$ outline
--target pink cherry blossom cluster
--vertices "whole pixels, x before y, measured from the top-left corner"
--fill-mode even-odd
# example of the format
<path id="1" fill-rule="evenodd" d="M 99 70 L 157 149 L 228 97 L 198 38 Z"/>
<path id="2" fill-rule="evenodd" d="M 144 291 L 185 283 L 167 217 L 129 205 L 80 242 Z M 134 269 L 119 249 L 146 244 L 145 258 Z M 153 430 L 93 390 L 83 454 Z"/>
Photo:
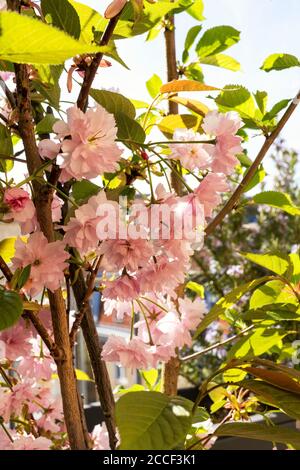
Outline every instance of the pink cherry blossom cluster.
<path id="1" fill-rule="evenodd" d="M 203 120 L 202 127 L 207 136 L 215 138 L 216 144 L 208 143 L 198 143 L 204 139 L 202 135 L 190 129 L 179 129 L 174 132 L 174 141 L 182 141 L 182 144 L 170 144 L 171 153 L 168 158 L 180 161 L 183 167 L 191 171 L 198 169 L 207 169 L 217 173 L 230 174 L 238 163 L 236 155 L 242 152 L 241 141 L 241 137 L 236 135 L 238 131 L 242 126 L 242 122 L 238 116 L 234 113 L 221 114 L 217 111 L 212 111 L 207 114 Z"/>
<path id="2" fill-rule="evenodd" d="M 79 180 L 83 178 L 94 178 L 105 172 L 114 172 L 117 168 L 117 163 L 120 158 L 122 151 L 116 143 L 117 131 L 115 120 L 113 115 L 109 113 L 99 104 L 94 107 L 89 109 L 84 113 L 78 108 L 75 105 L 67 110 L 67 124 L 63 121 L 58 121 L 53 125 L 53 130 L 56 134 L 56 141 L 45 139 L 39 143 L 39 149 L 41 157 L 52 159 L 59 156 L 59 165 L 62 170 L 60 178 L 62 182 L 66 181 L 72 178 Z"/>
<path id="3" fill-rule="evenodd" d="M 51 380 L 56 370 L 56 366 L 47 348 L 41 341 L 35 330 L 28 325 L 22 318 L 15 326 L 0 332 L 0 358 L 1 372 L 0 377 L 1 381 L 0 394 L 0 414 L 7 433 L 0 432 L 0 448 L 7 450 L 47 450 L 53 445 L 53 440 L 64 441 L 63 433 L 65 432 L 61 399 L 52 395 Z M 50 311 L 43 308 L 38 314 L 51 334 L 51 326 Z M 23 427 L 17 423 L 27 422 L 28 426 L 25 432 Z"/>
<path id="4" fill-rule="evenodd" d="M 2 422 L 2 429 L 0 426 L 0 450 L 44 450 L 68 448 L 68 444 L 66 440 L 61 397 L 53 394 L 53 385 L 55 380 L 56 366 L 48 350 L 32 326 L 22 319 L 12 327 L 0 332 L 0 418 Z M 110 448 L 108 434 L 105 425 L 97 425 L 91 435 L 94 450 L 105 450 Z M 39 316 L 50 335 L 52 335 L 51 315 L 49 309 L 44 308 L 39 311 Z M 26 427 L 21 426 L 20 423 L 25 423 Z"/>
<path id="5" fill-rule="evenodd" d="M 17 222 L 23 235 L 31 233 L 40 228 L 37 220 L 35 207 L 29 193 L 23 187 L 12 187 L 4 190 L 3 198 L 2 202 L 4 213 L 2 220 L 5 222 Z M 52 211 L 52 222 L 59 222 L 61 218 L 61 208 L 64 202 L 54 193 L 51 207 Z"/>
<path id="6" fill-rule="evenodd" d="M 11 270 L 21 270 L 30 266 L 29 275 L 21 291 L 30 298 L 38 297 L 45 288 L 53 292 L 64 284 L 65 275 L 72 250 L 72 261 L 77 259 L 83 267 L 99 258 L 101 278 L 96 287 L 102 292 L 105 315 L 115 315 L 120 321 L 125 317 L 131 318 L 131 332 L 128 338 L 111 336 L 104 345 L 102 356 L 107 361 L 118 362 L 129 368 L 153 368 L 177 355 L 179 349 L 192 344 L 192 334 L 206 313 L 205 302 L 198 298 L 193 301 L 184 294 L 185 280 L 190 268 L 190 260 L 195 250 L 202 246 L 206 223 L 221 200 L 221 194 L 229 190 L 227 177 L 233 170 L 238 161 L 236 157 L 241 151 L 241 138 L 236 134 L 241 126 L 241 120 L 232 113 L 221 114 L 214 110 L 204 118 L 202 126 L 206 136 L 190 131 L 175 131 L 168 158 L 178 160 L 185 169 L 198 174 L 196 185 L 181 197 L 159 183 L 156 188 L 151 187 L 151 198 L 136 198 L 127 205 L 109 199 L 108 192 L 101 190 L 72 212 L 64 225 L 60 225 L 63 202 L 55 192 L 52 203 L 52 220 L 55 224 L 57 240 L 49 242 L 40 230 L 33 201 L 26 187 L 13 186 L 1 190 L 1 209 L 3 223 L 18 222 L 22 236 L 16 241 Z M 64 428 L 60 401 L 53 397 L 49 386 L 55 366 L 49 352 L 37 334 L 21 319 L 15 326 L 0 333 L 0 363 L 3 370 L 13 371 L 11 382 L 0 388 L 0 414 L 6 425 L 20 418 L 28 418 L 34 427 L 34 432 L 25 432 L 17 427 L 11 432 L 10 439 L 3 433 L 0 438 L 0 448 L 37 449 L 68 445 L 62 437 Z M 67 110 L 67 123 L 59 121 L 53 125 L 56 138 L 43 140 L 38 144 L 41 158 L 55 159 L 61 170 L 60 182 L 96 177 L 106 172 L 116 172 L 122 152 L 116 143 L 117 131 L 114 117 L 97 104 L 84 113 L 75 106 Z M 105 449 L 109 448 L 107 432 L 104 426 L 95 429 L 92 435 L 95 448 Z M 41 310 L 40 314 L 52 335 L 49 311 Z M 178 230 L 183 220 L 187 230 Z"/>

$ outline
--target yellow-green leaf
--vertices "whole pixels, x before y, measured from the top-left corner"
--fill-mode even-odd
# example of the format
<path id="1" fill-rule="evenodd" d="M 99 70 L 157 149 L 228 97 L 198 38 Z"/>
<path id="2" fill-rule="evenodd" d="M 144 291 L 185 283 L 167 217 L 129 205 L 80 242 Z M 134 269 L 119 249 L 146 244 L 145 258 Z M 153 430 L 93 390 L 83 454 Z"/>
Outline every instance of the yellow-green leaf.
<path id="1" fill-rule="evenodd" d="M 218 54 L 207 57 L 204 57 L 200 59 L 200 63 L 203 64 L 215 66 L 227 69 L 233 71 L 239 71 L 241 68 L 240 64 L 237 60 L 232 57 L 225 54 Z"/>
<path id="2" fill-rule="evenodd" d="M 0 26 L 1 30 L 0 43 L 0 59 L 18 63 L 45 64 L 58 64 L 62 63 L 67 59 L 78 54 L 93 53 L 106 50 L 95 45 L 87 44 L 77 40 L 60 30 L 28 16 L 18 14 L 14 12 L 9 11 L 0 13 Z"/>
<path id="3" fill-rule="evenodd" d="M 189 114 L 184 114 L 180 115 L 170 114 L 162 119 L 159 123 L 158 126 L 161 132 L 162 132 L 168 137 L 173 136 L 174 131 L 177 129 L 192 129 L 199 132 L 201 125 L 202 118 Z"/>
<path id="4" fill-rule="evenodd" d="M 280 53 L 276 53 L 267 57 L 261 67 L 261 69 L 267 72 L 274 70 L 280 70 L 296 66 L 300 66 L 300 62 L 298 58 L 295 56 L 290 54 Z"/>
<path id="5" fill-rule="evenodd" d="M 16 237 L 10 237 L 12 238 L 7 238 L 0 241 L 0 254 L 6 263 L 9 263 L 13 257 L 15 252 L 15 245 Z"/>
<path id="6" fill-rule="evenodd" d="M 193 100 L 188 98 L 176 96 L 174 96 L 169 98 L 170 100 L 179 104 L 204 117 L 209 111 L 209 108 L 204 104 L 196 100 Z"/>

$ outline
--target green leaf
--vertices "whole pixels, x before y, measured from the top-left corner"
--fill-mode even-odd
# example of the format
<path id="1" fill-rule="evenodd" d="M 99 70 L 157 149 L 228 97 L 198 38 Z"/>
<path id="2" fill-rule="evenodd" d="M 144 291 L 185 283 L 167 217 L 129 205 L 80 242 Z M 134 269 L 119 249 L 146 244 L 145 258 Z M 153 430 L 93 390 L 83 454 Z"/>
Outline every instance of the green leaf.
<path id="1" fill-rule="evenodd" d="M 78 181 L 73 184 L 72 189 L 72 193 L 73 197 L 76 202 L 85 200 L 94 195 L 97 195 L 101 189 L 99 186 L 87 180 L 81 180 L 83 181 Z"/>
<path id="2" fill-rule="evenodd" d="M 250 309 L 258 309 L 262 308 L 266 309 L 275 310 L 279 307 L 279 303 L 285 310 L 287 309 L 293 311 L 295 311 L 298 305 L 298 301 L 292 290 L 281 281 L 279 280 L 272 280 L 264 285 L 265 286 L 260 286 L 251 296 L 249 305 Z"/>
<path id="3" fill-rule="evenodd" d="M 257 91 L 254 95 L 256 102 L 262 114 L 264 115 L 266 111 L 268 96 L 267 92 L 263 91 Z"/>
<path id="4" fill-rule="evenodd" d="M 22 269 L 19 276 L 18 275 L 17 285 L 17 289 L 21 289 L 25 284 L 29 278 L 31 270 L 31 265 L 29 264 Z"/>
<path id="5" fill-rule="evenodd" d="M 10 263 L 10 262 L 13 257 L 15 253 L 15 247 L 16 237 L 10 237 L 12 238 L 7 238 L 0 241 L 0 256 L 3 258 L 6 263 Z"/>
<path id="6" fill-rule="evenodd" d="M 261 67 L 261 69 L 267 72 L 274 70 L 281 70 L 296 66 L 300 66 L 300 64 L 299 60 L 296 56 L 288 54 L 280 53 L 276 53 L 267 57 Z"/>
<path id="7" fill-rule="evenodd" d="M 204 15 L 203 17 L 204 5 L 203 0 L 194 0 L 193 4 L 189 7 L 187 8 L 186 12 L 191 15 L 194 19 L 201 21 L 205 19 Z"/>
<path id="8" fill-rule="evenodd" d="M 250 92 L 244 87 L 237 85 L 226 85 L 223 90 L 217 97 L 215 101 L 218 105 L 221 111 L 229 111 L 234 110 L 238 112 L 242 117 L 249 118 L 255 118 L 255 105 L 254 100 Z"/>
<path id="9" fill-rule="evenodd" d="M 134 11 L 134 15 L 135 21 L 139 21 L 140 20 L 143 13 L 143 0 L 130 0 Z"/>
<path id="10" fill-rule="evenodd" d="M 147 81 L 146 82 L 146 86 L 149 93 L 152 98 L 154 98 L 159 94 L 161 86 L 163 85 L 163 83 L 160 77 L 156 74 L 155 74 Z"/>
<path id="11" fill-rule="evenodd" d="M 58 120 L 56 117 L 51 114 L 46 114 L 46 116 L 37 124 L 36 129 L 36 133 L 39 134 L 44 134 L 53 132 L 53 127 L 54 123 Z"/>
<path id="12" fill-rule="evenodd" d="M 144 143 L 146 138 L 145 132 L 139 123 L 133 119 L 132 119 L 122 112 L 119 112 L 115 117 L 118 130 L 118 134 L 117 135 L 119 139 L 126 141 L 126 140 L 135 142 L 140 143 Z"/>
<path id="13" fill-rule="evenodd" d="M 177 445 L 184 440 L 192 421 L 191 416 L 192 402 L 180 397 L 170 397 L 158 392 L 142 392 L 136 392 L 128 393 L 120 397 L 116 404 L 116 420 L 121 442 L 120 447 L 121 450 L 170 450 L 176 448 Z"/>
<path id="14" fill-rule="evenodd" d="M 284 109 L 288 106 L 291 100 L 289 99 L 284 99 L 275 104 L 270 111 L 265 114 L 263 118 L 263 122 L 272 120 L 273 119 Z"/>
<path id="15" fill-rule="evenodd" d="M 199 297 L 203 299 L 204 297 L 204 286 L 198 283 L 193 281 L 189 281 L 186 285 L 185 288 L 187 288 L 191 290 L 196 293 Z"/>
<path id="16" fill-rule="evenodd" d="M 184 64 L 188 59 L 189 55 L 188 52 L 193 44 L 196 38 L 200 32 L 202 28 L 202 26 L 200 25 L 196 25 L 189 29 L 188 33 L 187 33 L 184 46 L 184 50 L 182 56 L 182 60 Z"/>
<path id="17" fill-rule="evenodd" d="M 206 409 L 202 407 L 198 407 L 195 412 L 193 416 L 193 424 L 200 423 L 201 423 L 210 419 L 210 416 Z"/>
<path id="18" fill-rule="evenodd" d="M 214 434 L 218 436 L 235 436 L 245 438 L 281 443 L 290 444 L 299 448 L 300 444 L 300 432 L 296 431 L 292 429 L 280 426 L 271 426 L 263 424 L 249 423 L 243 423 L 238 422 L 234 423 L 225 423 L 218 427 Z"/>
<path id="19" fill-rule="evenodd" d="M 36 90 L 48 101 L 50 105 L 57 109 L 59 107 L 60 93 L 59 79 L 63 70 L 63 66 L 59 65 L 47 65 L 39 64 L 34 66 L 38 72 L 38 78 L 32 81 L 32 84 L 35 90 Z"/>
<path id="20" fill-rule="evenodd" d="M 201 82 L 205 81 L 204 80 L 204 76 L 202 70 L 202 68 L 199 63 L 195 62 L 194 62 L 185 67 L 184 71 L 184 75 L 189 79 Z"/>
<path id="21" fill-rule="evenodd" d="M 215 66 L 227 69 L 233 71 L 239 71 L 241 68 L 240 63 L 235 59 L 230 56 L 223 54 L 217 54 L 211 56 L 200 58 L 200 63 L 203 64 Z"/>
<path id="22" fill-rule="evenodd" d="M 120 56 L 118 52 L 117 48 L 114 41 L 112 40 L 110 40 L 108 45 L 109 49 L 104 54 L 113 59 L 128 70 L 130 70 L 129 68 Z"/>
<path id="23" fill-rule="evenodd" d="M 205 316 L 203 319 L 194 336 L 194 338 L 198 337 L 213 321 L 217 320 L 220 315 L 224 313 L 227 309 L 233 305 L 246 293 L 252 290 L 259 285 L 267 281 L 271 278 L 267 276 L 261 278 L 253 280 L 247 283 L 241 285 L 237 287 L 220 299 Z"/>
<path id="24" fill-rule="evenodd" d="M 264 254 L 250 253 L 240 252 L 240 255 L 249 260 L 275 273 L 280 275 L 284 275 L 290 266 L 290 261 L 288 256 L 282 253 L 278 252 L 272 252 Z"/>
<path id="25" fill-rule="evenodd" d="M 283 390 L 274 386 L 258 380 L 249 380 L 241 382 L 241 385 L 245 388 L 249 389 L 257 396 L 259 400 L 265 403 L 270 404 L 280 409 L 289 416 L 290 416 L 296 419 L 300 419 L 300 395 L 298 394 Z"/>
<path id="26" fill-rule="evenodd" d="M 282 339 L 288 334 L 285 332 L 281 333 L 280 330 L 275 329 L 267 329 L 264 327 L 256 328 L 255 331 L 250 333 L 242 338 L 236 343 L 232 347 L 229 352 L 227 356 L 227 361 L 234 358 L 257 357 L 269 351 L 273 347 L 277 345 L 282 346 Z"/>
<path id="27" fill-rule="evenodd" d="M 81 33 L 80 37 L 82 41 L 89 44 L 94 41 L 94 31 L 99 32 L 103 32 L 108 22 L 107 20 L 96 11 L 86 5 L 73 0 L 69 0 L 69 2 L 73 7 L 77 13 L 80 20 L 81 29 Z"/>
<path id="28" fill-rule="evenodd" d="M 18 63 L 45 64 L 59 64 L 64 62 L 65 60 L 78 54 L 91 53 L 106 51 L 107 47 L 103 48 L 93 45 L 88 45 L 73 38 L 60 30 L 50 26 L 42 22 L 24 15 L 20 15 L 10 11 L 0 12 L 0 26 L 1 30 L 0 43 L 0 59 Z"/>
<path id="29" fill-rule="evenodd" d="M 125 114 L 130 118 L 134 119 L 136 113 L 135 108 L 131 101 L 122 95 L 118 93 L 106 90 L 101 90 L 91 89 L 90 94 L 93 99 L 102 106 L 110 113 L 115 115 L 121 112 Z"/>
<path id="30" fill-rule="evenodd" d="M 240 38 L 240 32 L 234 28 L 230 26 L 218 26 L 207 30 L 203 35 L 198 43 L 196 47 L 196 51 L 199 57 L 201 58 L 209 56 L 214 55 L 223 51 L 232 46 L 238 42 Z"/>
<path id="31" fill-rule="evenodd" d="M 293 270 L 291 274 L 291 282 L 295 284 L 299 282 L 300 282 L 300 257 L 298 253 L 293 253 L 288 256 L 293 267 Z"/>
<path id="32" fill-rule="evenodd" d="M 0 153 L 2 157 L 5 156 L 13 156 L 13 146 L 10 131 L 6 126 L 0 123 Z M 2 158 L 0 160 L 0 172 L 6 172 L 10 171 L 13 167 L 13 162 L 14 161 Z"/>
<path id="33" fill-rule="evenodd" d="M 162 119 L 158 124 L 158 127 L 163 134 L 168 138 L 173 136 L 174 131 L 177 129 L 192 129 L 195 131 L 199 131 L 201 126 L 202 119 L 200 117 L 189 114 L 183 114 L 179 115 L 171 114 Z"/>
<path id="34" fill-rule="evenodd" d="M 248 192 L 263 181 L 266 175 L 266 173 L 262 165 L 260 165 L 258 169 L 255 172 L 255 173 L 248 184 L 246 186 L 244 189 L 244 193 Z M 245 175 L 247 171 L 248 170 L 246 170 Z"/>
<path id="35" fill-rule="evenodd" d="M 172 12 L 179 12 L 185 10 L 192 2 L 191 0 L 187 5 L 183 5 L 184 1 L 178 0 L 173 2 L 161 0 L 153 4 L 144 1 L 144 6 L 143 11 L 138 21 L 135 21 L 135 15 L 132 6 L 129 2 L 123 11 L 123 12 L 115 30 L 115 35 L 125 38 L 126 37 L 130 37 L 142 34 L 150 30 L 160 22 L 165 15 Z"/>
<path id="36" fill-rule="evenodd" d="M 8 328 L 15 324 L 20 317 L 23 311 L 23 304 L 21 298 L 18 293 L 12 291 L 4 290 L 2 287 L 0 290 L 0 331 Z"/>
<path id="37" fill-rule="evenodd" d="M 47 21 L 47 22 L 60 29 L 77 39 L 80 37 L 80 21 L 77 13 L 73 6 L 66 0 L 60 0 L 57 3 L 57 0 L 41 0 L 41 6 L 43 14 Z"/>
<path id="38" fill-rule="evenodd" d="M 279 192 L 275 191 L 266 191 L 258 194 L 253 197 L 254 203 L 259 204 L 265 204 L 272 207 L 280 209 L 286 212 L 291 215 L 300 215 L 300 207 L 296 207 L 293 203 L 290 196 L 286 193 Z"/>

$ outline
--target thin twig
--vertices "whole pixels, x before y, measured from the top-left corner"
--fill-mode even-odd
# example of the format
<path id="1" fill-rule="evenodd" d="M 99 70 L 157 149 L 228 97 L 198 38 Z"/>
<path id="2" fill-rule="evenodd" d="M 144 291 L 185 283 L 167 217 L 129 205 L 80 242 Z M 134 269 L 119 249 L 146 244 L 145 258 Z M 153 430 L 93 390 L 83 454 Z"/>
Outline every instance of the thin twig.
<path id="1" fill-rule="evenodd" d="M 59 351 L 57 347 L 53 341 L 47 330 L 41 321 L 38 317 L 33 311 L 29 310 L 25 310 L 22 315 L 23 318 L 30 320 L 33 325 L 49 350 L 53 358 L 56 358 L 60 356 Z M 0 256 L 0 269 L 4 275 L 8 282 L 10 282 L 13 275 L 10 269 L 4 260 L 2 256 Z"/>
<path id="2" fill-rule="evenodd" d="M 85 295 L 78 313 L 76 314 L 74 324 L 73 322 L 72 328 L 70 334 L 70 342 L 72 348 L 75 342 L 77 333 L 81 325 L 86 309 L 89 304 L 89 300 L 93 292 L 96 278 L 98 272 L 101 264 L 102 256 L 99 256 L 95 266 L 89 278 L 87 283 Z"/>
<path id="3" fill-rule="evenodd" d="M 237 334 L 223 341 L 218 342 L 202 350 L 192 354 L 184 357 L 180 359 L 182 363 L 183 362 L 186 362 L 193 359 L 198 358 L 203 355 L 215 349 L 222 347 L 227 344 L 230 343 L 238 338 L 242 336 L 254 328 L 255 325 L 251 325 Z"/>
<path id="4" fill-rule="evenodd" d="M 210 224 L 205 228 L 206 235 L 212 234 L 215 229 L 223 220 L 226 216 L 228 214 L 233 210 L 243 193 L 245 188 L 249 183 L 253 177 L 257 169 L 270 148 L 282 130 L 297 107 L 299 103 L 300 97 L 300 90 L 287 109 L 275 128 L 272 132 L 266 139 L 253 163 L 252 164 L 241 182 L 225 205 Z"/>
<path id="5" fill-rule="evenodd" d="M 0 86 L 4 92 L 8 101 L 10 104 L 12 109 L 14 109 L 16 107 L 16 103 L 15 98 L 12 92 L 10 91 L 2 77 L 0 77 Z"/>
<path id="6" fill-rule="evenodd" d="M 103 52 L 98 52 L 94 57 L 91 63 L 87 69 L 84 78 L 82 86 L 77 100 L 77 104 L 78 108 L 85 112 L 87 105 L 89 93 L 91 87 L 99 66 L 104 54 Z M 119 14 L 111 19 L 108 24 L 102 37 L 99 46 L 106 46 L 109 42 L 113 34 L 114 30 L 121 15 L 123 10 Z"/>
<path id="7" fill-rule="evenodd" d="M 2 154 L 0 154 L 0 159 L 3 160 L 7 160 L 14 161 L 26 164 L 27 163 L 26 160 L 18 158 L 13 156 L 9 156 Z"/>
<path id="8" fill-rule="evenodd" d="M 0 373 L 8 386 L 10 389 L 11 390 L 13 389 L 13 385 L 10 378 L 6 373 L 5 369 L 0 365 Z"/>

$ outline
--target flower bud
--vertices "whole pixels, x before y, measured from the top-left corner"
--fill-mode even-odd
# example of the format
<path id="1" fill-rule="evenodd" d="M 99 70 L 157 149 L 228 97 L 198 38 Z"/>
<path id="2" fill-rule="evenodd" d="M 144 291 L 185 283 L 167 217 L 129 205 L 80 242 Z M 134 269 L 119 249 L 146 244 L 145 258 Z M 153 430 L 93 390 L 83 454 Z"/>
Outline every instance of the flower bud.
<path id="1" fill-rule="evenodd" d="M 113 2 L 109 4 L 105 11 L 104 16 L 106 19 L 110 19 L 118 15 L 121 11 L 127 2 L 127 0 L 113 0 Z"/>

